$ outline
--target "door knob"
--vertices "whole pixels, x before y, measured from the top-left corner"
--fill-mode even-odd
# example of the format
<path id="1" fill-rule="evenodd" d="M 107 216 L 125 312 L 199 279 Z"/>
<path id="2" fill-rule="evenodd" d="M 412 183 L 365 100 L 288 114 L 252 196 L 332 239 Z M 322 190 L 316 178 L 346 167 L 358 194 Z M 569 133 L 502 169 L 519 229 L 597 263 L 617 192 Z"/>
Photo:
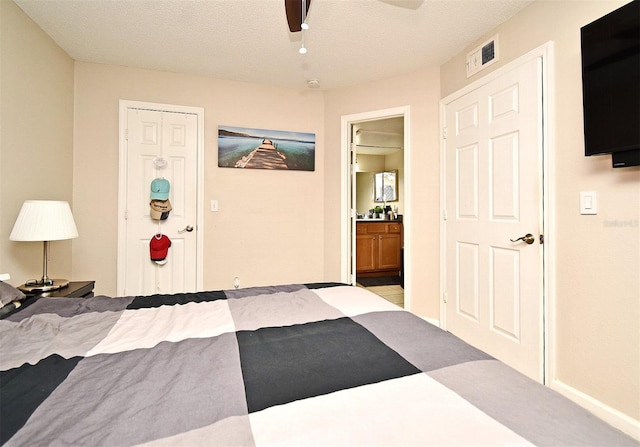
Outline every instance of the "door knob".
<path id="1" fill-rule="evenodd" d="M 521 240 L 527 243 L 528 244 L 533 244 L 533 243 L 535 240 L 534 236 L 532 234 L 528 233 L 526 235 L 516 239 L 510 239 L 511 242 L 516 242 Z"/>
<path id="2" fill-rule="evenodd" d="M 193 231 L 193 227 L 191 225 L 187 225 L 184 229 L 180 230 L 178 230 L 178 233 L 191 232 Z"/>

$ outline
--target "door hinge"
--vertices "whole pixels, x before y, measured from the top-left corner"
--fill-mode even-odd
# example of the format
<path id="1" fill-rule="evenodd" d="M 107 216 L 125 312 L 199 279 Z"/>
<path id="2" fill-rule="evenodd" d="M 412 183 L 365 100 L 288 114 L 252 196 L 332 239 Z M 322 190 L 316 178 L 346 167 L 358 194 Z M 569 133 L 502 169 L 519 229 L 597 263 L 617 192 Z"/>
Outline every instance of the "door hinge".
<path id="1" fill-rule="evenodd" d="M 446 140 L 447 138 L 447 127 L 443 127 L 442 132 L 442 138 Z"/>
<path id="2" fill-rule="evenodd" d="M 124 130 L 124 137 L 125 141 L 128 141 L 128 128 Z"/>
<path id="3" fill-rule="evenodd" d="M 447 209 L 443 210 L 443 215 L 442 217 L 444 221 L 447 221 L 447 210 L 445 210 Z"/>
<path id="4" fill-rule="evenodd" d="M 126 208 L 124 211 L 124 220 L 127 220 L 128 218 L 128 211 Z"/>
<path id="5" fill-rule="evenodd" d="M 352 208 L 350 210 L 350 217 L 352 218 L 356 218 L 357 216 L 356 210 Z"/>
<path id="6" fill-rule="evenodd" d="M 542 234 L 539 235 L 539 240 L 540 244 L 544 244 L 544 235 Z"/>
<path id="7" fill-rule="evenodd" d="M 447 301 L 447 297 L 448 299 L 447 292 L 444 292 L 443 295 L 443 301 L 446 305 Z"/>

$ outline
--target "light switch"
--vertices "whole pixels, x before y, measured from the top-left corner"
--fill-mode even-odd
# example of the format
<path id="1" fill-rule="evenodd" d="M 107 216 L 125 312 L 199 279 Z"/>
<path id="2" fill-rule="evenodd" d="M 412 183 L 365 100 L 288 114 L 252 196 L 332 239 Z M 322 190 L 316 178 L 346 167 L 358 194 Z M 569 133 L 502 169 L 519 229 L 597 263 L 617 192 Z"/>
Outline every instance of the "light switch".
<path id="1" fill-rule="evenodd" d="M 583 215 L 597 215 L 597 196 L 595 191 L 581 191 L 580 194 L 580 213 Z"/>
<path id="2" fill-rule="evenodd" d="M 216 200 L 211 200 L 210 205 L 210 210 L 213 212 L 217 212 L 218 210 L 218 201 Z"/>

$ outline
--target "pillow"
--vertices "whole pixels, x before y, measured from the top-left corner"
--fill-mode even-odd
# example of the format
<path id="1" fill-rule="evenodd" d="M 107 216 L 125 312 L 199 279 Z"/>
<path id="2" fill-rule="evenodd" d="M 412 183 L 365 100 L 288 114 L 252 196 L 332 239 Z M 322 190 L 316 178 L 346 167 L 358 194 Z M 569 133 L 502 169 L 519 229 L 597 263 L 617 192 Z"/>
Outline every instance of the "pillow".
<path id="1" fill-rule="evenodd" d="M 26 296 L 23 292 L 4 282 L 0 280 L 0 307 L 4 306 L 14 301 L 18 301 L 23 300 Z"/>

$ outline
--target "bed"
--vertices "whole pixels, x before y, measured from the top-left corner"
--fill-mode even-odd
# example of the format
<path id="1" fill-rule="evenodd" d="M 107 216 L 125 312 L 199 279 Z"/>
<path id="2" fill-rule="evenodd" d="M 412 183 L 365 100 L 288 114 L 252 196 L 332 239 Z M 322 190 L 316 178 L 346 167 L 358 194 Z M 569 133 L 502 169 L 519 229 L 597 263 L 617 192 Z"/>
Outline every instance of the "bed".
<path id="1" fill-rule="evenodd" d="M 132 297 L 43 298 L 0 321 L 0 438 L 6 446 L 71 445 L 102 446 L 149 445 L 186 446 L 357 445 L 518 446 L 624 446 L 638 443 L 550 389 L 527 378 L 441 329 L 361 288 L 330 282 L 179 294 Z"/>

